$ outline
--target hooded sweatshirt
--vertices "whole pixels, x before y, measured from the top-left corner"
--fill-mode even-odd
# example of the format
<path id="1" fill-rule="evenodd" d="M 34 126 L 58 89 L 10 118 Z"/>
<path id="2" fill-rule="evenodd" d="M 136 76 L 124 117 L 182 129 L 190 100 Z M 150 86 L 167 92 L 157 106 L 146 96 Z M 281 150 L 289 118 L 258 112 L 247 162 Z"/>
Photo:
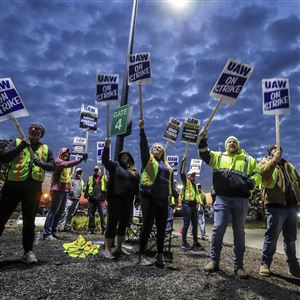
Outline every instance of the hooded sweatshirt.
<path id="1" fill-rule="evenodd" d="M 102 158 L 102 162 L 104 166 L 109 172 L 108 192 L 107 195 L 108 199 L 111 199 L 115 197 L 120 197 L 125 200 L 132 200 L 134 196 L 138 191 L 139 181 L 139 176 L 137 172 L 135 176 L 128 171 L 125 166 L 121 165 L 120 159 L 121 155 L 125 153 L 128 155 L 132 165 L 134 165 L 134 159 L 128 151 L 121 151 L 118 156 L 118 161 L 113 161 L 109 160 L 109 147 L 105 147 L 103 153 Z"/>
<path id="2" fill-rule="evenodd" d="M 60 177 L 61 173 L 64 168 L 70 168 L 80 163 L 81 161 L 82 160 L 78 159 L 70 161 L 65 161 L 63 160 L 63 156 L 66 152 L 70 152 L 68 148 L 62 148 L 59 152 L 58 156 L 55 160 L 55 170 L 53 171 L 51 187 L 50 190 L 53 191 L 59 191 L 70 192 L 72 189 L 71 183 L 61 183 L 60 181 Z"/>

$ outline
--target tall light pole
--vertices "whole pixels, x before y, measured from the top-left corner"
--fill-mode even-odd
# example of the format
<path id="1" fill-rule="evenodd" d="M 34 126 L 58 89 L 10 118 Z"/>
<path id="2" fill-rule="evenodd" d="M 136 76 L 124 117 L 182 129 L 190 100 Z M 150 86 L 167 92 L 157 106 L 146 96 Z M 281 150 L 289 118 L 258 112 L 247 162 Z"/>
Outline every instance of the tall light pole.
<path id="1" fill-rule="evenodd" d="M 128 102 L 128 94 L 129 90 L 128 81 L 128 56 L 132 53 L 133 49 L 134 37 L 136 22 L 137 13 L 138 7 L 138 0 L 133 0 L 133 4 L 132 11 L 130 28 L 128 44 L 128 49 L 125 64 L 124 80 L 123 81 L 122 94 L 121 99 L 120 106 L 126 105 Z M 116 139 L 115 152 L 114 159 L 117 161 L 119 152 L 123 149 L 124 140 L 124 136 L 117 135 Z"/>

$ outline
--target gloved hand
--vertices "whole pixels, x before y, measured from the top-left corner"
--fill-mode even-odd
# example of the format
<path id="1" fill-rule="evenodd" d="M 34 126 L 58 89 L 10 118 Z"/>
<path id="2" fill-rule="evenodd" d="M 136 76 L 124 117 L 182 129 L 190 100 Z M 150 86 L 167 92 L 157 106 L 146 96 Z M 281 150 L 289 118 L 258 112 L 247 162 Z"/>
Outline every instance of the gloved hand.
<path id="1" fill-rule="evenodd" d="M 25 146 L 30 146 L 31 144 L 31 142 L 27 139 L 23 139 L 21 142 L 22 146 L 27 147 Z"/>
<path id="2" fill-rule="evenodd" d="M 79 160 L 82 162 L 82 161 L 86 161 L 88 159 L 88 155 L 89 154 L 85 153 L 81 156 L 83 157 Z"/>
<path id="3" fill-rule="evenodd" d="M 36 158 L 33 159 L 34 166 L 35 165 L 41 167 L 43 163 L 41 159 L 36 157 Z"/>

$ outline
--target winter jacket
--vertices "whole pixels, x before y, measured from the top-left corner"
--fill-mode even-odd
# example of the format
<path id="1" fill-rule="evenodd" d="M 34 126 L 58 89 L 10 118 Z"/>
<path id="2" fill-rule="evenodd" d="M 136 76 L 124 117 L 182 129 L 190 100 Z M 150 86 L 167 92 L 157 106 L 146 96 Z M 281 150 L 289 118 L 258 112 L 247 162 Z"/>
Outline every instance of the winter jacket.
<path id="1" fill-rule="evenodd" d="M 11 140 L 6 139 L 8 140 L 0 140 L 0 163 L 8 163 L 12 161 L 21 151 L 27 147 L 27 144 L 23 139 L 21 143 L 17 145 L 15 139 L 9 139 Z"/>
<path id="2" fill-rule="evenodd" d="M 76 200 L 80 199 L 81 195 L 84 193 L 84 183 L 82 179 L 75 176 L 72 180 L 71 186 L 72 184 L 72 189 L 69 193 L 68 198 L 73 199 L 71 200 Z"/>
<path id="3" fill-rule="evenodd" d="M 42 181 L 34 180 L 32 177 L 32 172 L 34 165 L 33 161 L 30 158 L 28 161 L 28 175 L 26 179 L 22 181 L 6 180 L 5 185 L 15 186 L 23 189 L 34 190 L 41 190 L 42 186 Z M 8 159 L 11 161 L 17 160 L 24 156 L 24 153 L 26 146 L 24 141 L 22 141 L 17 144 L 17 140 L 9 142 L 6 147 L 5 153 L 5 160 Z M 47 146 L 47 159 L 44 161 L 40 160 L 37 166 L 46 171 L 53 171 L 55 166 L 54 158 L 51 150 Z M 43 144 L 39 142 L 30 146 L 35 154 L 38 150 Z M 8 173 L 12 171 L 12 168 L 17 164 L 10 164 L 8 169 Z"/>
<path id="4" fill-rule="evenodd" d="M 266 158 L 262 160 L 259 165 L 260 169 L 260 173 L 262 177 L 262 192 L 264 204 L 265 206 L 272 205 L 286 206 L 291 199 L 287 199 L 287 197 L 292 198 L 295 200 L 294 205 L 300 205 L 300 178 L 294 166 L 290 163 L 282 159 L 280 163 L 282 164 L 285 171 L 286 176 L 284 176 L 284 173 L 278 164 L 271 159 Z M 287 196 L 287 189 L 290 189 L 291 194 Z"/>
<path id="5" fill-rule="evenodd" d="M 216 195 L 220 195 L 230 197 L 243 197 L 248 198 L 250 195 L 250 191 L 252 190 L 261 183 L 261 177 L 259 173 L 259 169 L 255 159 L 249 155 L 242 149 L 237 150 L 235 153 L 211 151 L 208 147 L 206 138 L 199 143 L 199 155 L 209 166 L 213 168 L 213 184 Z"/>
<path id="6" fill-rule="evenodd" d="M 107 193 L 108 200 L 116 197 L 122 199 L 128 199 L 133 200 L 134 196 L 138 191 L 139 183 L 139 175 L 138 173 L 134 176 L 128 172 L 124 166 L 120 162 L 120 158 L 122 154 L 126 153 L 129 157 L 133 166 L 134 164 L 134 160 L 130 153 L 126 151 L 121 151 L 118 156 L 118 161 L 113 161 L 109 160 L 109 147 L 104 147 L 102 158 L 102 162 L 104 166 L 109 172 L 108 195 Z"/>
<path id="7" fill-rule="evenodd" d="M 64 169 L 69 168 L 73 168 L 71 167 L 75 166 L 81 162 L 80 158 L 75 160 L 70 161 L 66 161 L 62 159 L 64 154 L 70 150 L 67 148 L 62 148 L 59 152 L 58 156 L 55 160 L 55 168 L 52 175 L 52 181 L 50 190 L 53 191 L 59 191 L 70 192 L 72 188 L 71 185 L 71 180 L 68 182 L 62 180 L 62 173 L 65 172 Z"/>

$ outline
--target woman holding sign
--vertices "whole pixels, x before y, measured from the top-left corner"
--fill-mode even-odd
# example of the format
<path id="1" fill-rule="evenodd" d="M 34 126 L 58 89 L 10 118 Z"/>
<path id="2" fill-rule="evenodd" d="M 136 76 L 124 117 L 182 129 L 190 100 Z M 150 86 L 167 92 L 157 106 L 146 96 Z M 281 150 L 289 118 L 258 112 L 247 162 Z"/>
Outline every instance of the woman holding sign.
<path id="1" fill-rule="evenodd" d="M 121 254 L 129 255 L 122 247 L 125 233 L 128 222 L 133 209 L 133 204 L 134 196 L 138 193 L 139 175 L 132 155 L 126 151 L 121 151 L 118 156 L 118 160 L 116 161 L 109 160 L 109 150 L 110 140 L 106 138 L 102 159 L 103 164 L 109 172 L 109 180 L 107 197 L 108 203 L 108 218 L 107 229 L 105 235 L 105 249 L 102 254 L 105 258 L 109 259 L 118 258 Z M 116 236 L 116 249 L 112 254 L 110 251 L 113 241 Z"/>
<path id="2" fill-rule="evenodd" d="M 173 171 L 172 169 L 166 160 L 163 146 L 159 144 L 154 144 L 149 153 L 149 148 L 147 138 L 144 129 L 144 121 L 140 120 L 139 124 L 140 130 L 140 143 L 142 166 L 142 173 L 140 182 L 141 204 L 143 219 L 143 223 L 140 236 L 139 257 L 139 263 L 144 266 L 152 264 L 146 257 L 146 245 L 151 232 L 154 221 L 155 218 L 156 222 L 157 234 L 156 240 L 157 246 L 156 266 L 161 267 L 165 266 L 163 251 L 168 212 L 168 201 L 171 196 L 178 198 L 178 196 L 173 179 Z"/>

